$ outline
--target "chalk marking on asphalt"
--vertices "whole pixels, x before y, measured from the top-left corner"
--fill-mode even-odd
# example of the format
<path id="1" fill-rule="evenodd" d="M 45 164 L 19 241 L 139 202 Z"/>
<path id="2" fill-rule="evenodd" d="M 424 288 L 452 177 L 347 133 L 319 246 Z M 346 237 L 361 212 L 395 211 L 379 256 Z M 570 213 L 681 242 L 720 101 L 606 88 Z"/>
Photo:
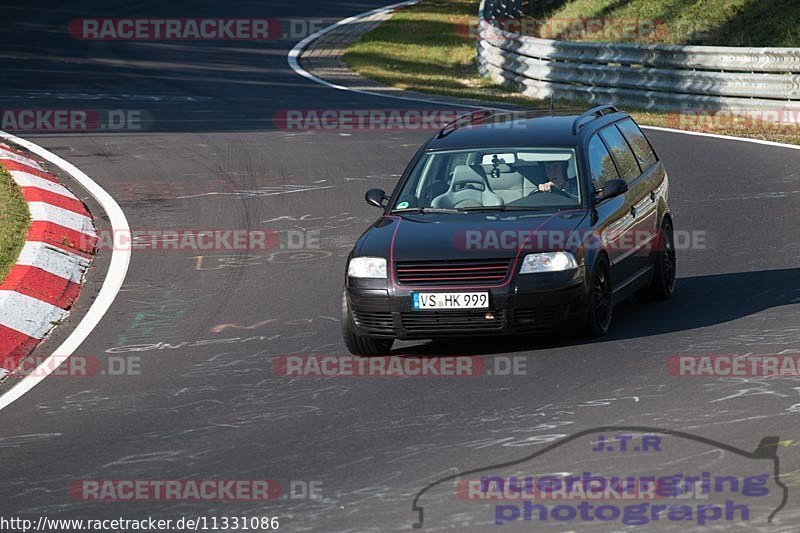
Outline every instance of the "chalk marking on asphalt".
<path id="1" fill-rule="evenodd" d="M 512 111 L 508 108 L 490 107 L 467 103 L 459 103 L 394 94 L 388 94 L 361 89 L 352 88 L 327 81 L 309 72 L 299 64 L 300 57 L 307 47 L 314 41 L 338 27 L 359 22 L 362 19 L 373 15 L 393 11 L 401 7 L 405 7 L 417 4 L 421 0 L 408 0 L 365 12 L 343 19 L 308 36 L 299 42 L 288 54 L 288 61 L 289 65 L 295 73 L 317 83 L 334 89 L 372 96 L 419 102 L 431 103 L 448 106 L 461 107 L 499 111 Z M 764 140 L 700 132 L 696 132 L 663 127 L 639 125 L 644 129 L 667 132 L 752 143 L 795 150 L 800 150 L 800 145 L 795 145 Z M 397 92 L 404 92 L 398 88 Z"/>
<path id="2" fill-rule="evenodd" d="M 204 197 L 221 196 L 231 196 L 251 198 L 284 195 L 302 192 L 308 192 L 334 188 L 334 186 L 286 186 L 282 187 L 265 187 L 260 189 L 225 192 L 212 192 L 181 196 L 176 197 L 176 199 L 191 199 Z M 289 188 L 291 187 L 299 187 L 297 188 Z"/>
<path id="3" fill-rule="evenodd" d="M 127 102 L 134 101 L 159 102 L 205 102 L 213 100 L 213 97 L 201 96 L 159 95 L 131 94 L 97 93 L 44 92 L 40 91 L 32 91 L 18 98 L 31 99 L 64 100 L 64 99 L 79 100 L 90 100 L 94 101 L 101 100 L 123 101 Z"/>
<path id="4" fill-rule="evenodd" d="M 25 377 L 0 397 L 0 410 L 5 408 L 31 390 L 53 372 L 76 351 L 98 325 L 113 303 L 123 284 L 130 264 L 132 250 L 114 247 L 108 271 L 99 293 L 86 314 L 77 326 L 58 348 L 40 364 L 36 370 Z M 131 232 L 124 213 L 113 197 L 87 175 L 69 162 L 38 145 L 0 130 L 0 138 L 14 142 L 64 171 L 77 181 L 101 206 L 108 216 L 113 232 Z"/>
<path id="5" fill-rule="evenodd" d="M 228 328 L 234 329 L 245 330 L 254 330 L 266 325 L 274 322 L 278 319 L 268 319 L 249 326 L 245 326 L 233 323 L 220 324 L 215 326 L 211 328 L 211 333 L 219 333 Z"/>

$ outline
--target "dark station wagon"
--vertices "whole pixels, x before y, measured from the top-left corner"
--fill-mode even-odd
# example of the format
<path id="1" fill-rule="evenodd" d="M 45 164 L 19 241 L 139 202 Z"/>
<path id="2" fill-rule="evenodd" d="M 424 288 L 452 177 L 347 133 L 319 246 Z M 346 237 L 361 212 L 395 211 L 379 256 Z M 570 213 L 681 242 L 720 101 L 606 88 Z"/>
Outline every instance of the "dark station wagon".
<path id="1" fill-rule="evenodd" d="M 572 320 L 586 336 L 601 336 L 609 330 L 614 304 L 633 294 L 664 300 L 673 294 L 676 274 L 672 216 L 668 206 L 668 175 L 646 136 L 629 115 L 608 104 L 573 115 L 476 112 L 448 124 L 417 151 L 391 196 L 376 188 L 366 192 L 366 201 L 384 212 L 357 241 L 348 259 L 342 307 L 342 331 L 348 349 L 357 356 L 388 354 L 394 339 L 430 339 L 465 336 L 540 333 Z"/>

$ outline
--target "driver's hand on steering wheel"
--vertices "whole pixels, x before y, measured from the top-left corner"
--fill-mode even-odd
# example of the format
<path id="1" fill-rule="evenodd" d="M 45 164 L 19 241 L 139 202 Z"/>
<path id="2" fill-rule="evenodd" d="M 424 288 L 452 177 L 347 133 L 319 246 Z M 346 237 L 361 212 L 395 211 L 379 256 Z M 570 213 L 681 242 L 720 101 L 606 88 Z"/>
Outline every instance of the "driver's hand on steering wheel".
<path id="1" fill-rule="evenodd" d="M 553 182 L 549 181 L 548 182 L 541 184 L 537 185 L 539 191 L 546 192 L 551 192 L 552 187 L 557 187 Z"/>

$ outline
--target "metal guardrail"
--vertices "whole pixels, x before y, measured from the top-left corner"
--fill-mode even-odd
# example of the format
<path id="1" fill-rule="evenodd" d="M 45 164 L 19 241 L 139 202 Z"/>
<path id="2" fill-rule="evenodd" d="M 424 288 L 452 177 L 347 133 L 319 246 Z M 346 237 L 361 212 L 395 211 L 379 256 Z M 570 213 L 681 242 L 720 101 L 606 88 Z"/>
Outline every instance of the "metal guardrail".
<path id="1" fill-rule="evenodd" d="M 518 0 L 482 0 L 479 15 L 478 63 L 482 73 L 502 84 L 532 97 L 543 98 L 552 95 L 559 98 L 618 103 L 646 108 L 673 109 L 677 107 L 691 107 L 725 109 L 777 109 L 800 110 L 800 48 L 757 48 L 559 41 L 515 34 L 502 29 L 491 21 L 522 17 L 522 2 Z"/>

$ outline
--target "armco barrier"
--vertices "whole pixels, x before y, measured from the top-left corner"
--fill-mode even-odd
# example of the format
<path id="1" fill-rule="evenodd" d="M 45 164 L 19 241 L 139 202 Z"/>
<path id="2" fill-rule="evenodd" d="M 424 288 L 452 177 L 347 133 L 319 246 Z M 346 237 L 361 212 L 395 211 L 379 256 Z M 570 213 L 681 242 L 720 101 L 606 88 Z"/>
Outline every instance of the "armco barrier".
<path id="1" fill-rule="evenodd" d="M 501 28 L 492 21 L 523 17 L 521 2 L 512 0 L 482 0 L 479 15 L 478 61 L 481 72 L 499 83 L 535 98 L 545 98 L 552 95 L 558 98 L 615 103 L 647 108 L 672 109 L 684 107 L 716 109 L 775 109 L 800 110 L 800 48 L 762 48 L 664 45 L 624 43 L 599 43 L 560 41 L 515 34 Z"/>

